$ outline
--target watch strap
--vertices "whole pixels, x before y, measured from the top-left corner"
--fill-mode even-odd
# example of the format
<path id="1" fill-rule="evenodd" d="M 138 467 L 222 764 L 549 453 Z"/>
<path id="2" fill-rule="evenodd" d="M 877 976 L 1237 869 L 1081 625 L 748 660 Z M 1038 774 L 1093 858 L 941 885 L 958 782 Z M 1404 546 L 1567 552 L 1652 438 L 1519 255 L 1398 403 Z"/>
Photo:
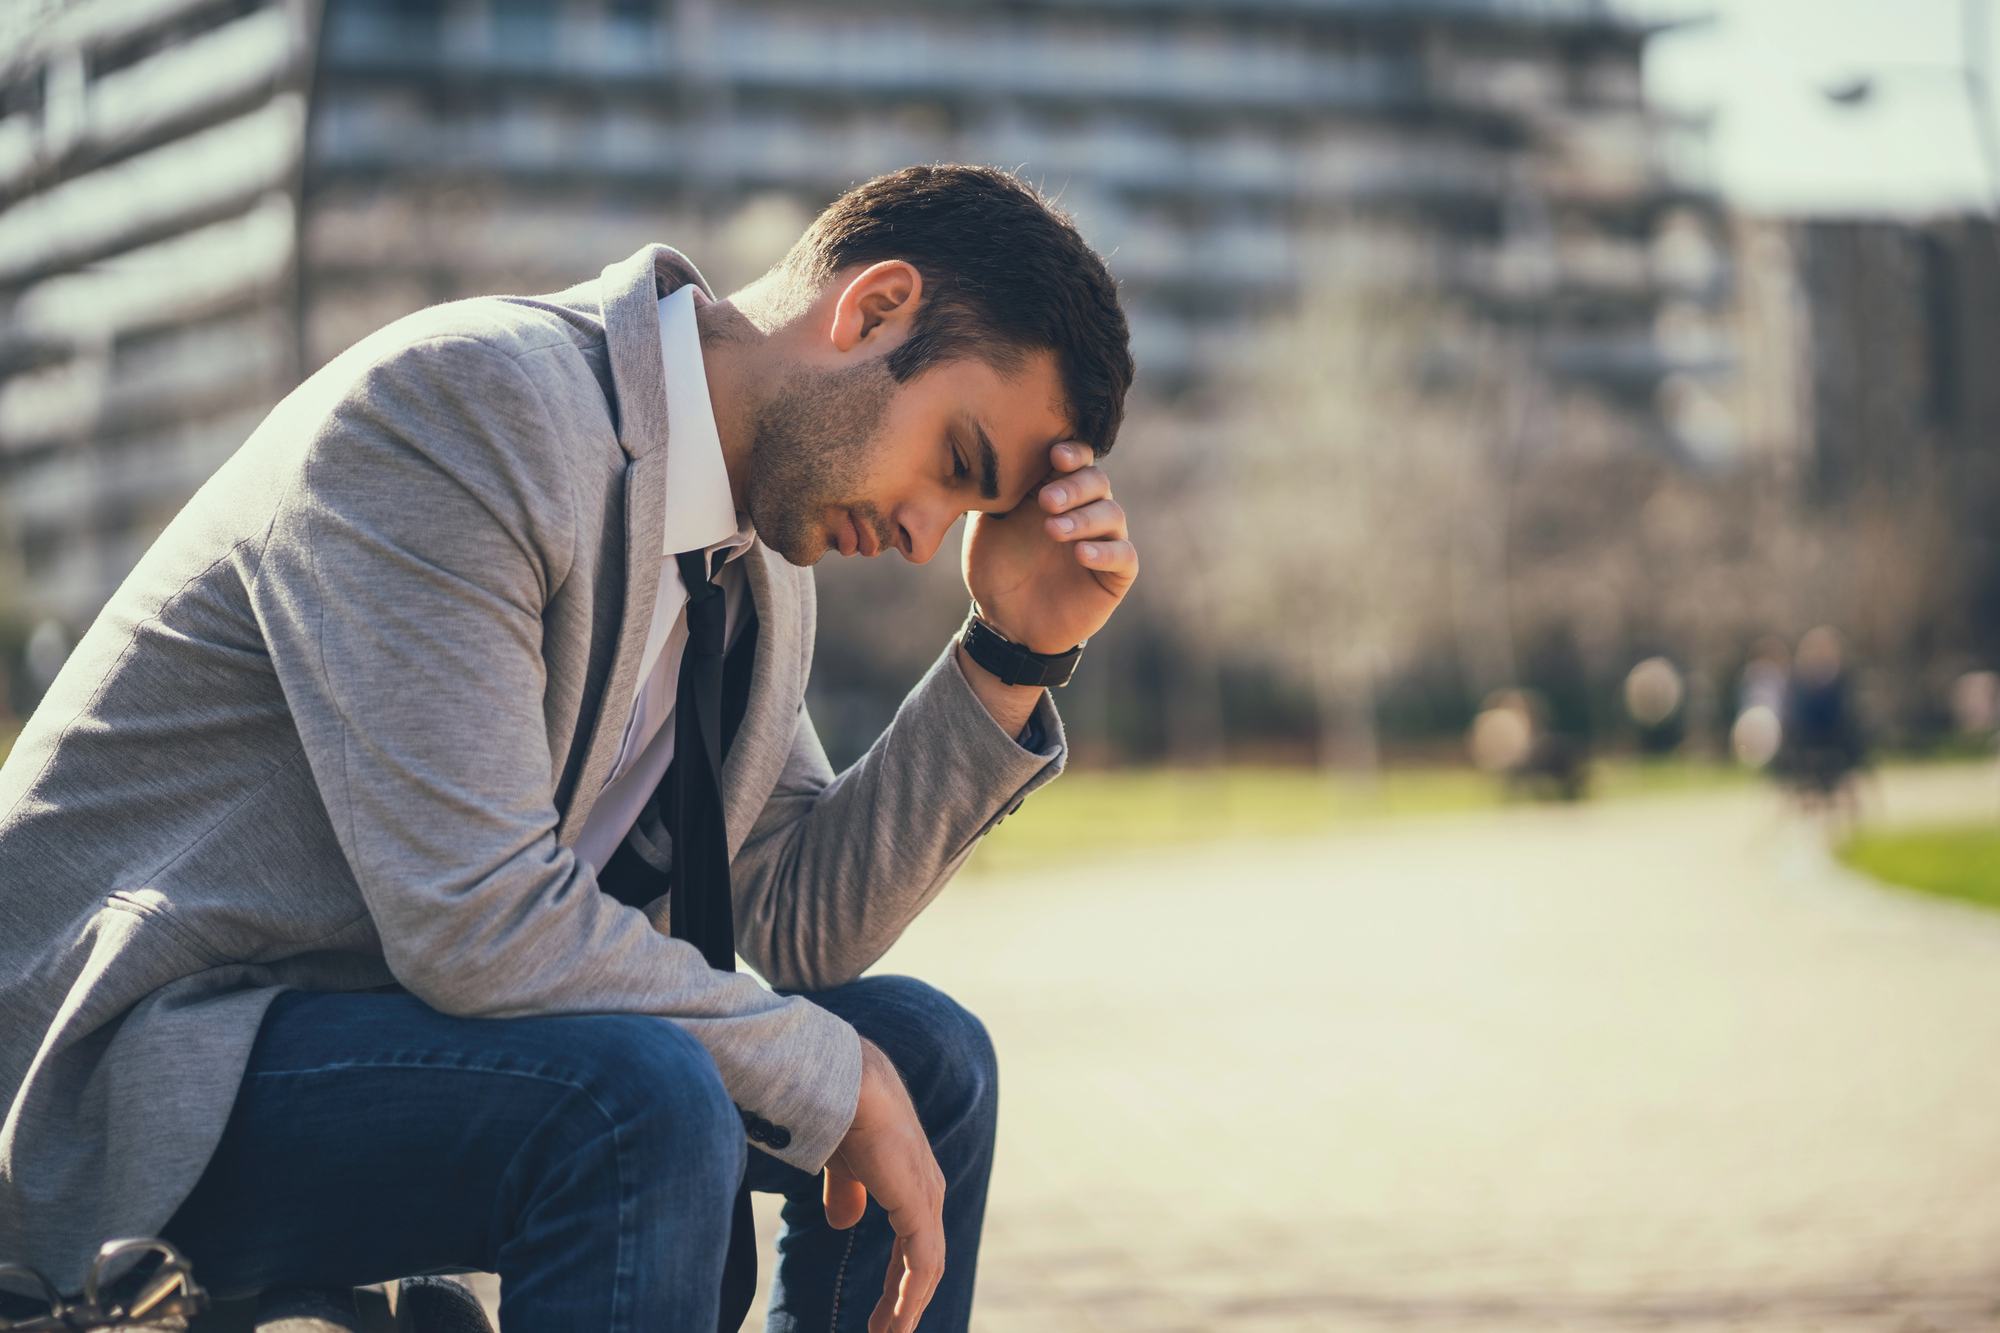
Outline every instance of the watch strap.
<path id="1" fill-rule="evenodd" d="M 1010 686 L 1054 687 L 1068 684 L 1085 645 L 1080 644 L 1061 654 L 1039 654 L 1006 638 L 980 620 L 976 613 L 968 617 L 960 642 L 974 662 Z"/>

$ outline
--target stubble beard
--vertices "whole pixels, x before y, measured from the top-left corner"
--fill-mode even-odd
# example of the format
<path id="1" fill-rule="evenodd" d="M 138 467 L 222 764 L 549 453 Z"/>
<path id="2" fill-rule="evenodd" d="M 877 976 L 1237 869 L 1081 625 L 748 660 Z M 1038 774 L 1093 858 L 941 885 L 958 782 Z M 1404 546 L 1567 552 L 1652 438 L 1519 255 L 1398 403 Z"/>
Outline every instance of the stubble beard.
<path id="1" fill-rule="evenodd" d="M 828 552 L 828 510 L 849 509 L 856 524 L 872 526 L 885 548 L 892 543 L 875 507 L 857 495 L 865 481 L 875 439 L 896 386 L 893 378 L 879 357 L 849 368 L 829 371 L 797 366 L 766 398 L 757 414 L 745 504 L 759 538 L 793 565 L 811 566 Z"/>

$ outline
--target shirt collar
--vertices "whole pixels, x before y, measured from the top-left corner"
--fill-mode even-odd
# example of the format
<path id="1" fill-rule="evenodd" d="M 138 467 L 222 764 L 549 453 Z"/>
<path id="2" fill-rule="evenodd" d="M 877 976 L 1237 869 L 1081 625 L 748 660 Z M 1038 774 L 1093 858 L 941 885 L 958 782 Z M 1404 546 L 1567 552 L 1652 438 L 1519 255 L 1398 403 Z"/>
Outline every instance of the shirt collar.
<path id="1" fill-rule="evenodd" d="M 740 520 L 735 510 L 707 386 L 695 304 L 696 285 L 688 282 L 657 303 L 667 404 L 668 430 L 665 487 L 664 554 L 728 546 L 731 559 L 755 537 L 746 514 Z"/>

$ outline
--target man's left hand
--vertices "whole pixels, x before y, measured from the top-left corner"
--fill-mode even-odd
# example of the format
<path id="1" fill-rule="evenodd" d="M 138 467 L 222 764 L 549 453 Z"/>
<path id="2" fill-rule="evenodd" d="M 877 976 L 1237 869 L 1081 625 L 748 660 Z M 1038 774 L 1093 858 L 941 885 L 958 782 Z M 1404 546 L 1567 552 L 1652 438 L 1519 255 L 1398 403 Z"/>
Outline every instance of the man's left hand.
<path id="1" fill-rule="evenodd" d="M 968 524 L 962 553 L 965 581 L 987 622 L 1009 639 L 1041 654 L 1062 654 L 1102 628 L 1137 576 L 1138 560 L 1122 507 L 1113 499 L 1108 475 L 1094 464 L 1090 447 L 1072 440 L 1050 448 L 1051 471 L 1018 507 L 1005 515 L 974 514 Z"/>

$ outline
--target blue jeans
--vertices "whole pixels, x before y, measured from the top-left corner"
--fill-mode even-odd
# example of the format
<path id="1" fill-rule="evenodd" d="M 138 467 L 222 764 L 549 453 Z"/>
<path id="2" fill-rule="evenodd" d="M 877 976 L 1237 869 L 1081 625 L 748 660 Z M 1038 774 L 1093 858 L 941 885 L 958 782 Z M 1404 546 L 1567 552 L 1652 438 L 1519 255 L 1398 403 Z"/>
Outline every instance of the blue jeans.
<path id="1" fill-rule="evenodd" d="M 705 1332 L 714 1327 L 733 1200 L 741 1181 L 786 1198 L 768 1330 L 861 1333 L 881 1291 L 893 1234 L 876 1203 L 850 1232 L 826 1226 L 820 1180 L 746 1145 L 741 1121 L 706 1050 L 671 1021 L 629 1014 L 480 1020 L 445 1017 L 408 995 L 287 992 L 273 1004 L 251 1056 L 228 1127 L 200 1182 L 165 1229 L 212 1293 L 227 1298 L 278 1286 L 359 1286 L 427 1272 L 477 1270 L 501 1274 L 504 1333 Z M 903 1074 L 946 1180 L 947 1272 L 919 1327 L 936 1333 L 967 1328 L 997 1115 L 997 1068 L 981 1023 L 938 990 L 904 977 L 875 977 L 809 996 L 882 1047 Z"/>

